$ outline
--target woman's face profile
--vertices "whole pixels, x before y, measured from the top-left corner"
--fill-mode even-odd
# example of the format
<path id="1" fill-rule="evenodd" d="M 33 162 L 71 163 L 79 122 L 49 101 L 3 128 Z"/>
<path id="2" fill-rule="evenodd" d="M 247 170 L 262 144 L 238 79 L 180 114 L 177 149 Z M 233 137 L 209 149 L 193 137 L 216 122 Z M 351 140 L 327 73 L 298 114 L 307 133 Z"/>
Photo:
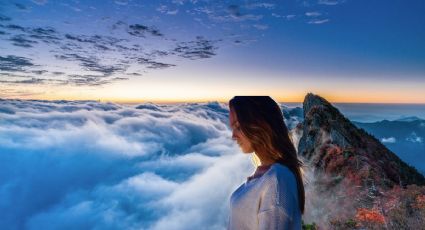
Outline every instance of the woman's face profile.
<path id="1" fill-rule="evenodd" d="M 237 118 L 236 114 L 232 108 L 230 108 L 230 113 L 229 118 L 230 126 L 232 130 L 232 139 L 236 141 L 240 147 L 243 153 L 250 153 L 254 152 L 252 145 L 250 141 L 243 133 L 240 127 L 240 125 L 237 119 Z"/>

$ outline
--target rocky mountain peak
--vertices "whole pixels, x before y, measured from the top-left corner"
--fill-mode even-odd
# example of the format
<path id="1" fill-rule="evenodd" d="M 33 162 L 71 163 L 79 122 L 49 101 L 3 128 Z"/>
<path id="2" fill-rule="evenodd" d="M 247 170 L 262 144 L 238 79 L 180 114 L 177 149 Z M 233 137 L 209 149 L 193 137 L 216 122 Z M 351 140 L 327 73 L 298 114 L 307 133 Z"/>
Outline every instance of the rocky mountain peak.
<path id="1" fill-rule="evenodd" d="M 362 129 L 358 128 L 347 119 L 341 112 L 322 97 L 310 93 L 306 95 L 303 104 L 304 112 L 303 133 L 298 146 L 298 152 L 319 169 L 331 175 L 334 175 L 351 180 L 355 185 L 368 187 L 372 184 L 380 187 L 383 189 L 398 185 L 404 186 L 410 184 L 416 184 L 421 185 L 425 184 L 425 178 L 413 168 L 406 164 L 401 159 L 388 149 L 377 139 Z"/>
<path id="2" fill-rule="evenodd" d="M 298 153 L 306 166 L 305 174 L 306 190 L 306 211 L 302 219 L 307 223 L 314 223 L 309 229 L 422 229 L 425 224 L 425 185 L 425 177 L 409 166 L 374 137 L 356 126 L 350 121 L 336 108 L 322 97 L 310 93 L 307 94 L 303 103 L 303 111 L 304 119 L 293 131 L 297 138 L 301 137 L 298 143 Z"/>
<path id="3" fill-rule="evenodd" d="M 305 97 L 303 103 L 303 108 L 305 112 L 308 111 L 310 111 L 312 107 L 317 106 L 322 106 L 333 107 L 328 101 L 321 97 L 312 93 L 308 93 Z"/>

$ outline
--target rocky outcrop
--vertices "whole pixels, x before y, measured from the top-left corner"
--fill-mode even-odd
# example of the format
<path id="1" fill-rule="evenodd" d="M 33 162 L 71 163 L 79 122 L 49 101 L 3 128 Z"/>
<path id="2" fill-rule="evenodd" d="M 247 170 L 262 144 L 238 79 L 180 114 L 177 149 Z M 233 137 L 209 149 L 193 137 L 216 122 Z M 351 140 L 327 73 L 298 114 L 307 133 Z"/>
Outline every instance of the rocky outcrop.
<path id="1" fill-rule="evenodd" d="M 425 224 L 425 185 L 425 180 L 424 176 L 408 165 L 389 150 L 374 137 L 362 129 L 358 128 L 346 118 L 333 106 L 322 97 L 309 93 L 305 98 L 303 105 L 304 120 L 291 133 L 293 137 L 294 144 L 298 144 L 298 153 L 305 163 L 306 201 L 306 212 L 303 216 L 303 221 L 315 224 L 309 225 L 310 229 L 422 229 Z"/>
<path id="2" fill-rule="evenodd" d="M 307 94 L 303 103 L 304 113 L 303 134 L 299 142 L 298 149 L 299 154 L 303 156 L 313 165 L 317 168 L 331 175 L 337 175 L 352 180 L 352 183 L 361 186 L 369 186 L 372 184 L 380 187 L 384 189 L 393 187 L 395 185 L 405 186 L 410 184 L 425 185 L 425 179 L 423 175 L 417 172 L 417 170 L 403 162 L 399 157 L 389 150 L 378 140 L 363 130 L 358 128 L 346 118 L 334 107 L 322 97 L 310 93 Z"/>

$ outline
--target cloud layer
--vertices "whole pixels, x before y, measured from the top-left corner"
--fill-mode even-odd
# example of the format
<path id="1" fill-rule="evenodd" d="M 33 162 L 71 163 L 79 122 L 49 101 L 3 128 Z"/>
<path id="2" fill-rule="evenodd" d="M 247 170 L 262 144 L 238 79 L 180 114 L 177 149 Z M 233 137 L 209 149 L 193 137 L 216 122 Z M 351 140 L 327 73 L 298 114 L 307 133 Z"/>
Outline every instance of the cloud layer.
<path id="1" fill-rule="evenodd" d="M 66 101 L 36 101 L 2 100 L 0 106 L 1 123 L 0 130 L 0 209 L 5 211 L 0 219 L 0 225 L 9 229 L 62 229 L 66 228 L 85 229 L 171 229 L 200 229 L 207 225 L 211 229 L 223 229 L 227 221 L 228 197 L 252 170 L 249 157 L 242 154 L 232 141 L 227 123 L 227 108 L 218 103 L 178 105 L 173 106 L 145 104 L 134 107 L 89 101 L 76 102 Z"/>
<path id="2" fill-rule="evenodd" d="M 214 102 L 194 104 L 160 105 L 149 103 L 131 106 L 91 101 L 0 100 L 0 210 L 5 210 L 0 219 L 0 226 L 10 229 L 167 229 L 224 229 L 227 222 L 229 197 L 232 191 L 243 182 L 253 169 L 249 156 L 242 154 L 231 138 L 231 133 L 228 124 L 228 109 L 226 105 Z M 291 109 L 284 106 L 288 123 L 295 122 L 300 108 Z"/>
<path id="3" fill-rule="evenodd" d="M 231 133 L 228 124 L 228 109 L 226 105 L 214 102 L 170 105 L 162 105 L 147 103 L 134 106 L 87 101 L 0 100 L 0 210 L 4 210 L 0 222 L 3 229 L 173 229 L 225 229 L 228 216 L 229 197 L 232 191 L 243 182 L 253 169 L 249 156 L 242 154 L 231 138 Z M 336 197 L 322 194 L 314 181 L 318 179 L 312 167 L 306 166 L 307 211 L 303 218 L 308 223 L 315 222 L 325 224 L 329 216 L 320 214 L 319 210 L 330 209 L 335 213 L 342 212 L 344 208 L 334 206 L 324 207 L 324 203 L 334 204 Z M 281 105 L 287 126 L 293 129 L 302 119 L 302 108 Z M 422 141 L 416 133 L 412 133 L 408 142 Z M 296 145 L 301 134 L 293 131 L 292 138 Z M 381 140 L 390 144 L 393 136 Z M 337 188 L 338 193 L 343 193 L 347 187 Z"/>

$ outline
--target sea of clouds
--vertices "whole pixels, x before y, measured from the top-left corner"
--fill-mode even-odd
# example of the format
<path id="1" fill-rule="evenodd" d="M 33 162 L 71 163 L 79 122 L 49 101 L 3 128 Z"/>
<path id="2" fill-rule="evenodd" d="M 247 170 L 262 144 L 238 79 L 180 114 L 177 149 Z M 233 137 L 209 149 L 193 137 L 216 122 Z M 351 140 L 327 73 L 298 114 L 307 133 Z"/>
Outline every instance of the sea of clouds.
<path id="1" fill-rule="evenodd" d="M 231 131 L 228 125 L 228 109 L 226 105 L 213 102 L 170 105 L 160 105 L 149 103 L 137 105 L 123 105 L 90 101 L 50 101 L 0 100 L 0 217 L 0 225 L 2 229 L 224 229 L 227 225 L 230 194 L 252 173 L 254 168 L 248 155 L 243 154 L 231 138 Z M 287 120 L 289 126 L 294 126 L 298 119 Z"/>
<path id="2" fill-rule="evenodd" d="M 231 132 L 228 122 L 228 106 L 218 102 L 177 104 L 170 105 L 147 103 L 135 105 L 127 105 L 89 101 L 0 100 L 0 229 L 147 229 L 151 230 L 170 229 L 195 229 L 222 230 L 226 228 L 229 210 L 229 199 L 232 192 L 253 172 L 254 168 L 249 155 L 243 154 L 231 138 Z M 308 223 L 316 222 L 325 227 L 330 216 L 322 213 L 341 213 L 345 208 L 325 205 L 335 203 L 338 193 L 323 195 L 315 184 L 317 176 L 306 163 L 305 171 L 306 197 L 306 212 L 302 218 Z M 280 105 L 287 125 L 292 130 L 291 137 L 296 147 L 302 133 L 293 128 L 302 120 L 302 108 L 295 106 Z M 412 140 L 422 140 L 415 136 Z M 341 192 L 347 188 L 337 188 Z"/>

